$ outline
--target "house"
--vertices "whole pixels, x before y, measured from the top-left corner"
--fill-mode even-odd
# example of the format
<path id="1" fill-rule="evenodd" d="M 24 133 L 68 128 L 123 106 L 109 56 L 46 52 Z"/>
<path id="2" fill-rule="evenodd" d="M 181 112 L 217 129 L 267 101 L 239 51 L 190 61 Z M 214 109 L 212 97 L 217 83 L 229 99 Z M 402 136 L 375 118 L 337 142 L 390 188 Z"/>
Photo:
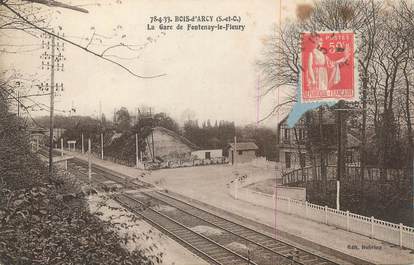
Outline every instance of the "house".
<path id="1" fill-rule="evenodd" d="M 236 145 L 233 143 L 228 144 L 226 148 L 228 153 L 228 157 L 232 164 L 237 163 L 244 163 L 249 162 L 255 159 L 256 157 L 256 151 L 258 150 L 258 146 L 253 142 L 239 142 L 241 143 L 236 143 Z M 236 150 L 236 153 L 233 151 Z"/>
<path id="2" fill-rule="evenodd" d="M 199 149 L 197 146 L 184 137 L 183 137 L 172 131 L 162 127 L 154 127 L 151 133 L 147 136 L 145 140 L 146 146 L 145 155 L 148 159 L 152 160 L 153 158 L 158 160 L 167 161 L 181 160 L 190 158 L 192 152 Z"/>
<path id="3" fill-rule="evenodd" d="M 198 150 L 191 152 L 191 156 L 197 159 L 210 159 L 223 157 L 223 150 L 221 149 L 213 149 L 211 150 Z"/>
<path id="4" fill-rule="evenodd" d="M 281 163 L 285 169 L 293 169 L 307 166 L 312 164 L 312 158 L 318 165 L 320 162 L 321 147 L 326 155 L 326 165 L 337 165 L 337 126 L 334 112 L 326 110 L 321 114 L 316 111 L 310 112 L 308 116 L 308 126 L 306 126 L 306 115 L 303 117 L 291 128 L 287 126 L 287 117 L 279 123 L 277 131 L 277 161 Z M 345 139 L 346 145 L 345 162 L 349 164 L 356 164 L 359 160 L 359 150 L 361 142 L 352 130 L 348 129 Z M 316 135 L 316 137 L 320 136 L 321 131 L 323 134 L 323 147 L 315 146 L 310 150 L 306 143 L 309 139 Z M 319 124 L 319 115 L 324 115 L 320 117 L 323 123 Z M 308 151 L 313 150 L 313 157 Z"/>
<path id="5" fill-rule="evenodd" d="M 281 163 L 285 168 L 297 168 L 301 166 L 304 167 L 307 161 L 305 157 L 307 152 L 305 144 L 306 132 L 305 126 L 304 119 L 298 121 L 293 128 L 289 128 L 286 123 L 287 117 L 278 125 L 277 134 L 277 161 Z"/>
<path id="6" fill-rule="evenodd" d="M 44 146 L 48 139 L 47 137 L 48 135 L 48 131 L 49 130 L 37 127 L 35 128 L 31 128 L 28 130 L 30 134 L 30 143 L 33 151 L 37 151 L 42 146 Z"/>

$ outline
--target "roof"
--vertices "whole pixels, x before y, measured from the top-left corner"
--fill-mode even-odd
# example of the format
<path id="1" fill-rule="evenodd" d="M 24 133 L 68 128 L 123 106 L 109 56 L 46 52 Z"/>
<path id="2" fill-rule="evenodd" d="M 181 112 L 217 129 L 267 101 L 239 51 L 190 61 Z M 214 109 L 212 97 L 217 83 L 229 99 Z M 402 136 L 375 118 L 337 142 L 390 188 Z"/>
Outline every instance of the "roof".
<path id="1" fill-rule="evenodd" d="M 257 150 L 258 148 L 258 146 L 253 142 L 241 142 L 236 144 L 236 150 Z M 228 143 L 230 144 L 226 147 L 234 149 L 234 143 Z"/>
<path id="2" fill-rule="evenodd" d="M 186 138 L 182 136 L 181 136 L 173 131 L 170 130 L 160 126 L 156 126 L 158 127 L 154 127 L 153 130 L 158 130 L 163 132 L 171 136 L 180 140 L 184 143 L 186 144 L 193 149 L 197 150 L 200 149 L 197 145 L 193 143 Z"/>
<path id="3" fill-rule="evenodd" d="M 44 128 L 38 127 L 33 127 L 28 129 L 30 133 L 44 133 L 49 132 L 49 130 Z"/>

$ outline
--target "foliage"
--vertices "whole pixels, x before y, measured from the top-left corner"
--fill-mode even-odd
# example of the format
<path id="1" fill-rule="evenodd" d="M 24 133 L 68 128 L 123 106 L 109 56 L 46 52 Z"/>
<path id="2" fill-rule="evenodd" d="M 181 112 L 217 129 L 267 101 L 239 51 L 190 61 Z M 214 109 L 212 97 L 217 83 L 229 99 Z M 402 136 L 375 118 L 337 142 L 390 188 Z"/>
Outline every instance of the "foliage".
<path id="1" fill-rule="evenodd" d="M 201 127 L 200 127 L 197 120 L 189 120 L 184 123 L 183 134 L 184 138 L 185 137 L 198 146 L 204 149 L 211 149 L 224 148 L 228 143 L 232 141 L 236 131 L 234 123 L 235 122 L 221 121 L 217 124 L 217 120 L 213 127 L 208 119 L 208 121 L 203 123 Z"/>
<path id="2" fill-rule="evenodd" d="M 173 118 L 169 117 L 166 113 L 163 112 L 155 114 L 153 118 L 154 126 L 157 126 L 162 127 L 168 129 L 179 134 L 180 133 L 180 129 L 178 124 Z"/>
<path id="3" fill-rule="evenodd" d="M 37 264 L 41 265 L 56 264 L 151 264 L 154 263 L 143 255 L 143 250 L 128 251 L 121 245 L 123 241 L 109 223 L 101 221 L 97 216 L 90 213 L 85 198 L 78 185 L 61 174 L 54 176 L 50 181 L 45 165 L 34 153 L 30 152 L 27 134 L 24 127 L 20 126 L 19 119 L 7 111 L 7 104 L 0 100 L 0 240 L 0 262 L 6 264 L 27 265 Z"/>
<path id="4" fill-rule="evenodd" d="M 246 126 L 240 129 L 242 136 L 241 141 L 253 141 L 258 146 L 257 155 L 258 156 L 266 157 L 266 159 L 271 160 L 275 160 L 276 156 L 276 152 L 277 138 L 276 133 L 271 129 L 263 127 L 251 126 Z"/>
<path id="5" fill-rule="evenodd" d="M 125 132 L 129 130 L 131 126 L 131 119 L 130 115 L 128 111 L 125 107 L 121 107 L 116 113 L 116 120 L 117 124 L 116 128 L 117 132 Z"/>

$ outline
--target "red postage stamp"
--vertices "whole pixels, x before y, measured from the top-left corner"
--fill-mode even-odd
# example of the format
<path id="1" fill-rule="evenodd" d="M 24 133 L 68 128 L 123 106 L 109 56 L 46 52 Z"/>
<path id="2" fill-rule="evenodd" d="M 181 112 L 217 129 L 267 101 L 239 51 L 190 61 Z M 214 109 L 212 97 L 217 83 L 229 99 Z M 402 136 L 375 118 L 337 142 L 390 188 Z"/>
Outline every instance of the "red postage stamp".
<path id="1" fill-rule="evenodd" d="M 355 37 L 353 32 L 328 32 L 312 33 L 301 33 L 301 51 L 302 69 L 301 92 L 301 98 L 302 102 L 330 101 L 335 100 L 344 100 L 351 101 L 358 100 L 358 94 L 356 82 L 355 49 Z"/>

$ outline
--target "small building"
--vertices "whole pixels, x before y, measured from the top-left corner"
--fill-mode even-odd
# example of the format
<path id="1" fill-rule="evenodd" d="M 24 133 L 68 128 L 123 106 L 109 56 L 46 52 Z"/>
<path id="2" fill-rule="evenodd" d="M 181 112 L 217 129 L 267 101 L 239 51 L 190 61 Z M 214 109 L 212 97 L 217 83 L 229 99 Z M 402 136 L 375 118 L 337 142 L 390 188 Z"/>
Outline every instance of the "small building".
<path id="1" fill-rule="evenodd" d="M 227 144 L 229 145 L 226 147 L 228 154 L 229 161 L 233 164 L 236 163 L 246 163 L 256 159 L 256 151 L 258 150 L 258 146 L 253 142 L 239 142 L 241 143 L 236 143 L 236 147 L 234 143 Z M 236 153 L 233 151 L 236 150 Z"/>
<path id="2" fill-rule="evenodd" d="M 191 152 L 199 149 L 198 147 L 187 139 L 172 131 L 162 127 L 154 127 L 151 133 L 145 138 L 146 146 L 145 154 L 147 158 L 152 160 L 153 158 L 158 160 L 169 161 L 188 159 L 191 157 Z"/>
<path id="3" fill-rule="evenodd" d="M 72 152 L 76 151 L 76 140 L 68 140 L 67 143 L 68 151 L 74 151 Z"/>
<path id="4" fill-rule="evenodd" d="M 31 128 L 28 130 L 30 135 L 30 142 L 32 150 L 33 151 L 38 151 L 41 146 L 44 146 L 48 139 L 47 137 L 48 133 L 48 131 L 49 130 L 37 127 L 35 128 Z"/>
<path id="5" fill-rule="evenodd" d="M 191 156 L 196 158 L 197 159 L 210 159 L 223 157 L 223 150 L 221 149 L 214 149 L 210 150 L 198 150 L 191 152 Z"/>

